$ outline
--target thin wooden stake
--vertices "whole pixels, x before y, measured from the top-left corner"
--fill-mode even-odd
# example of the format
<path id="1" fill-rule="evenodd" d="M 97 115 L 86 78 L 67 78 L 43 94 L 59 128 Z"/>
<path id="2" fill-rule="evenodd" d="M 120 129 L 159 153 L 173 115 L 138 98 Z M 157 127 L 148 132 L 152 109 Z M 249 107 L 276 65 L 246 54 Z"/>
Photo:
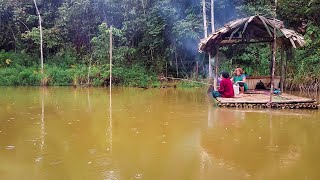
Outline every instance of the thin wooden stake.
<path id="1" fill-rule="evenodd" d="M 41 73 L 43 76 L 44 72 L 43 56 L 43 38 L 42 25 L 42 21 L 40 13 L 37 5 L 36 0 L 34 0 L 34 3 L 38 17 L 39 21 L 40 38 L 40 50 L 41 66 Z M 42 79 L 41 85 L 45 85 L 44 83 L 44 79 Z"/>
<path id="2" fill-rule="evenodd" d="M 92 53 L 89 60 L 89 64 L 87 78 L 87 87 L 91 86 L 90 85 L 90 75 L 91 71 L 92 59 Z"/>
<path id="3" fill-rule="evenodd" d="M 176 75 L 177 79 L 179 75 L 178 63 L 178 59 L 177 55 L 176 44 L 175 46 L 175 59 L 176 71 Z"/>
<path id="4" fill-rule="evenodd" d="M 166 61 L 166 78 L 168 75 L 168 63 Z"/>
<path id="5" fill-rule="evenodd" d="M 110 146 L 110 150 L 112 153 L 112 53 L 113 47 L 112 49 L 113 41 L 113 36 L 112 32 L 113 28 L 111 25 L 109 33 L 109 47 L 110 65 L 110 71 L 109 88 L 109 109 L 110 113 L 109 118 L 109 135 L 110 141 L 109 139 Z"/>
<path id="6" fill-rule="evenodd" d="M 196 62 L 196 81 L 198 79 L 199 69 L 199 64 L 197 60 Z"/>
<path id="7" fill-rule="evenodd" d="M 112 33 L 113 28 L 111 25 L 109 33 L 109 41 L 110 45 L 109 49 L 110 47 L 109 51 L 110 59 L 110 64 L 109 62 L 110 66 L 110 77 L 109 82 L 110 98 L 111 100 L 111 93 L 112 89 L 111 91 L 112 85 L 112 43 L 113 45 L 112 40 L 113 42 Z"/>

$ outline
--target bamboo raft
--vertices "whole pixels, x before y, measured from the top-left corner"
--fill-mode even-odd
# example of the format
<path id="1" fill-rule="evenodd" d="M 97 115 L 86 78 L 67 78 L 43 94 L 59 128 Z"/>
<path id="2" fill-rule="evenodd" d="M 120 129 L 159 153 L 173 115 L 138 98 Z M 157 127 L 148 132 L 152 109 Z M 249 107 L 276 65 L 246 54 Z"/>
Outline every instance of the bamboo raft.
<path id="1" fill-rule="evenodd" d="M 319 107 L 318 102 L 317 104 L 316 100 L 292 95 L 284 93 L 280 95 L 274 95 L 272 101 L 272 103 L 269 103 L 270 96 L 269 92 L 265 91 L 251 91 L 246 94 L 241 95 L 237 96 L 234 98 L 223 98 L 219 97 L 215 99 L 217 99 L 217 104 L 219 107 L 223 107 L 246 108 L 264 108 L 287 109 L 318 109 Z"/>

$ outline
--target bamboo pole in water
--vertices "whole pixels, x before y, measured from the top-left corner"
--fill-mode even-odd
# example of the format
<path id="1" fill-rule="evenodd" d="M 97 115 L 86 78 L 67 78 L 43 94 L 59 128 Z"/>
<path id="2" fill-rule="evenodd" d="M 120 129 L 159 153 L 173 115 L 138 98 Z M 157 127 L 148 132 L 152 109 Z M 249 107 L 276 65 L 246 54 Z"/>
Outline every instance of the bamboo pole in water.
<path id="1" fill-rule="evenodd" d="M 109 91 L 109 109 L 110 113 L 109 118 L 109 135 L 110 141 L 109 139 L 110 146 L 110 150 L 112 153 L 112 58 L 113 40 L 113 36 L 112 32 L 113 28 L 111 25 L 109 33 L 109 42 L 110 50 L 109 48 L 110 64 L 110 68 Z"/>
<path id="2" fill-rule="evenodd" d="M 273 24 L 274 22 L 273 26 L 275 27 L 273 29 L 274 33 L 273 31 L 274 40 L 272 54 L 272 65 L 271 80 L 270 97 L 269 103 L 271 106 L 272 102 L 274 87 L 274 82 L 275 70 L 276 54 L 277 47 L 276 44 L 277 39 L 276 36 L 277 36 L 276 31 L 276 16 L 277 4 L 277 0 L 275 0 L 274 15 Z"/>
<path id="3" fill-rule="evenodd" d="M 90 85 L 90 75 L 91 71 L 92 59 L 92 53 L 89 60 L 88 74 L 87 72 L 87 87 L 91 86 Z"/>
<path id="4" fill-rule="evenodd" d="M 110 66 L 110 74 L 109 83 L 110 99 L 110 104 L 111 102 L 111 96 L 112 88 L 111 90 L 112 86 L 112 43 L 113 45 L 112 40 L 113 40 L 112 36 L 112 32 L 113 28 L 111 25 L 109 33 L 109 41 L 110 45 L 109 43 L 110 48 L 109 46 L 110 50 L 109 48 L 110 64 L 109 62 Z"/>

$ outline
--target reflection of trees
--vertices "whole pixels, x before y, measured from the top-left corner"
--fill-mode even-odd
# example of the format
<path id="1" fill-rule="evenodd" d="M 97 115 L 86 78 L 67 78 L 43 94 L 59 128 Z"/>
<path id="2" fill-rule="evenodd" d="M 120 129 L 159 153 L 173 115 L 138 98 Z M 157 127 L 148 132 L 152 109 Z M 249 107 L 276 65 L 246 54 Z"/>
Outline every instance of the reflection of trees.
<path id="1" fill-rule="evenodd" d="M 113 112 L 112 107 L 112 90 L 110 85 L 109 94 L 109 115 L 106 128 L 106 142 L 108 142 L 108 146 L 106 150 L 105 148 L 106 153 L 108 154 L 110 163 L 114 164 L 118 163 L 114 160 L 113 147 L 113 121 L 112 116 Z M 102 174 L 103 179 L 110 180 L 116 180 L 120 179 L 120 171 L 117 167 L 116 165 L 113 165 L 111 169 L 103 171 Z"/>
<path id="2" fill-rule="evenodd" d="M 45 138 L 46 134 L 45 123 L 44 117 L 45 119 L 45 101 L 44 103 L 45 95 L 45 87 L 42 87 L 41 90 L 40 94 L 41 108 L 40 124 L 40 128 L 39 147 L 39 151 L 35 160 L 35 163 L 39 163 L 37 169 L 37 174 L 39 175 L 43 174 L 41 172 L 41 165 L 43 165 L 43 157 L 45 149 Z"/>
<path id="3" fill-rule="evenodd" d="M 199 175 L 199 148 L 201 133 L 200 128 L 195 128 L 194 124 L 190 123 L 190 116 L 198 117 L 198 113 L 192 114 L 196 107 L 185 106 L 185 97 L 190 95 L 193 99 L 192 102 L 196 102 L 198 95 L 192 92 L 185 94 L 181 91 L 173 89 L 161 89 L 159 95 L 159 90 L 153 89 L 147 91 L 143 90 L 135 89 L 122 94 L 120 99 L 118 95 L 113 95 L 112 113 L 113 125 L 113 140 L 112 163 L 117 165 L 112 167 L 117 169 L 112 173 L 121 172 L 121 179 L 194 179 L 198 179 Z M 201 108 L 204 103 L 199 103 Z M 121 108 L 121 113 L 118 109 Z M 178 98 L 176 96 L 183 96 Z"/>

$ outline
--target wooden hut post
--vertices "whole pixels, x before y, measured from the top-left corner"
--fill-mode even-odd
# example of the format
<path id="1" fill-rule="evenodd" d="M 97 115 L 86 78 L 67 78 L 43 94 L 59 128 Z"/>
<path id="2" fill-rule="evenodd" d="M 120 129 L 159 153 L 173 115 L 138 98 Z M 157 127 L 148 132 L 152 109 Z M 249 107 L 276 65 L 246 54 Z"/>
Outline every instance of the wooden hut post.
<path id="1" fill-rule="evenodd" d="M 284 81 L 283 85 L 284 83 L 284 88 L 288 87 L 287 86 L 287 77 L 286 79 L 287 75 L 287 67 L 288 63 L 287 65 L 289 58 L 289 49 L 291 48 L 286 48 L 285 54 L 284 65 Z"/>
<path id="2" fill-rule="evenodd" d="M 273 25 L 274 26 L 273 29 L 274 32 L 273 33 L 274 43 L 273 41 L 272 56 L 272 65 L 271 80 L 270 97 L 269 102 L 270 106 L 272 104 L 272 100 L 274 88 L 274 81 L 275 71 L 276 55 L 277 46 L 276 46 L 277 41 L 277 37 L 276 30 L 277 30 L 276 25 L 276 12 L 277 4 L 277 0 L 275 0 L 274 14 Z"/>
<path id="3" fill-rule="evenodd" d="M 209 53 L 209 60 L 208 61 L 209 65 L 208 63 L 209 67 L 208 69 L 209 73 L 208 71 L 209 75 L 208 73 L 209 77 L 209 84 L 213 83 L 212 82 L 212 78 L 213 80 L 212 75 L 212 66 L 211 62 L 212 60 L 215 61 L 214 57 L 212 56 L 210 52 Z"/>
<path id="4" fill-rule="evenodd" d="M 218 76 L 219 61 L 219 46 L 216 47 L 217 50 L 215 58 L 215 66 L 214 81 L 214 86 L 215 90 L 218 90 L 217 86 L 218 82 L 217 84 Z"/>
<path id="5" fill-rule="evenodd" d="M 283 92 L 284 88 L 284 44 L 282 41 L 281 48 L 281 57 L 280 62 L 281 66 L 280 75 L 280 91 Z"/>

